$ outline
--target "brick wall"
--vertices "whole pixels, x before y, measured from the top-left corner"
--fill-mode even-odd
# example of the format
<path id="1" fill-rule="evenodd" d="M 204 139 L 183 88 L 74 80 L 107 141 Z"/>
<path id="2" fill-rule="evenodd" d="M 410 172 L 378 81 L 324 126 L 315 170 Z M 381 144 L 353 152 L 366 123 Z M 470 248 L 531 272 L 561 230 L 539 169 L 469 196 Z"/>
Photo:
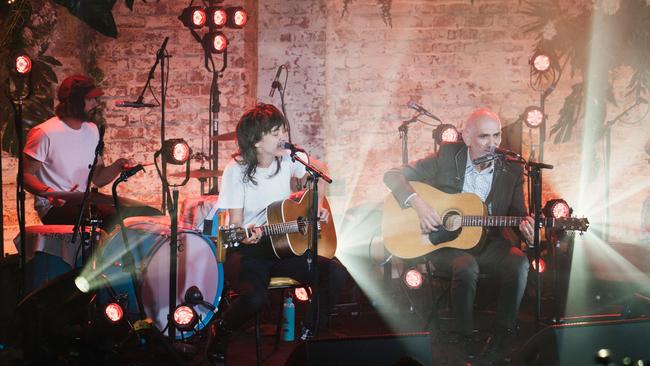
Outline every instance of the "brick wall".
<path id="1" fill-rule="evenodd" d="M 248 0 L 244 3 L 254 14 L 251 25 L 244 31 L 226 31 L 231 41 L 228 67 L 220 83 L 223 107 L 220 115 L 221 131 L 232 131 L 242 110 L 259 101 L 281 104 L 278 92 L 272 100 L 267 96 L 278 65 L 286 63 L 289 69 L 285 103 L 294 141 L 328 163 L 335 182 L 331 187 L 331 201 L 339 219 L 352 207 L 378 205 L 388 192 L 380 181 L 384 171 L 401 163 L 400 141 L 396 127 L 413 113 L 403 105 L 415 99 L 445 121 L 458 126 L 475 107 L 488 107 L 499 113 L 505 125 L 514 122 L 526 106 L 538 103 L 539 97 L 528 85 L 528 62 L 535 35 L 522 33 L 521 28 L 530 21 L 521 14 L 521 2 L 513 0 L 414 0 L 392 0 L 392 29 L 386 25 L 375 0 L 336 1 L 314 0 L 302 1 Z M 164 36 L 170 36 L 169 50 L 172 55 L 168 98 L 167 137 L 185 136 L 196 151 L 207 143 L 207 103 L 210 74 L 203 69 L 198 46 L 175 18 L 184 5 L 176 2 L 136 2 L 133 14 L 120 3 L 116 4 L 115 15 L 120 35 L 116 41 L 96 34 L 84 45 L 76 45 L 68 35 L 90 32 L 88 28 L 61 10 L 54 52 L 67 66 L 58 71 L 60 76 L 80 68 L 84 47 L 95 46 L 99 66 L 104 72 L 108 103 L 136 96 Z M 642 106 L 612 130 L 612 195 L 613 240 L 637 241 L 641 203 L 647 195 L 647 178 L 650 173 L 643 147 L 648 137 L 646 111 Z M 602 222 L 603 158 L 602 140 L 596 144 L 597 170 L 580 183 L 582 122 L 569 144 L 545 143 L 545 161 L 556 166 L 554 170 L 545 173 L 545 197 L 563 196 L 575 206 L 581 198 L 592 223 Z M 122 110 L 109 107 L 106 158 L 109 163 L 124 154 L 141 162 L 150 161 L 159 140 L 159 110 Z M 160 185 L 152 168 L 123 185 L 123 194 L 159 205 Z M 431 126 L 419 123 L 410 125 L 409 156 L 412 160 L 422 157 L 432 149 Z M 16 235 L 11 182 L 16 166 L 9 159 L 4 159 L 5 237 Z M 558 113 L 574 82 L 567 73 L 546 104 L 551 124 L 557 119 Z M 620 105 L 608 108 L 610 119 L 631 103 L 622 95 L 631 71 L 624 68 L 610 73 Z M 527 157 L 532 143 L 537 145 L 538 133 L 524 128 L 524 152 Z M 233 142 L 220 144 L 220 167 L 234 150 Z M 198 194 L 198 182 L 192 181 L 181 193 L 185 197 Z M 152 84 L 157 92 L 158 78 Z"/>

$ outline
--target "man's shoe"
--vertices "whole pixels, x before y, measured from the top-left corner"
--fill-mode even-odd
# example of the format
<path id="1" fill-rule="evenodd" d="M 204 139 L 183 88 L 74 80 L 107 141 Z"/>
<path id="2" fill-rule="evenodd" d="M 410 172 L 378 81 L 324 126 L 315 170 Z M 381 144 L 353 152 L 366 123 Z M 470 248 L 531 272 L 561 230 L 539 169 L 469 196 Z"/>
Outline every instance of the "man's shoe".
<path id="1" fill-rule="evenodd" d="M 481 358 L 484 363 L 489 365 L 498 364 L 508 360 L 507 357 L 511 351 L 512 341 L 515 335 L 515 331 L 509 328 L 497 327 L 492 335 L 487 338 L 483 348 Z"/>
<path id="2" fill-rule="evenodd" d="M 314 336 L 314 332 L 311 327 L 307 326 L 303 326 L 300 332 L 300 334 L 299 339 L 302 341 L 306 341 L 311 340 Z"/>

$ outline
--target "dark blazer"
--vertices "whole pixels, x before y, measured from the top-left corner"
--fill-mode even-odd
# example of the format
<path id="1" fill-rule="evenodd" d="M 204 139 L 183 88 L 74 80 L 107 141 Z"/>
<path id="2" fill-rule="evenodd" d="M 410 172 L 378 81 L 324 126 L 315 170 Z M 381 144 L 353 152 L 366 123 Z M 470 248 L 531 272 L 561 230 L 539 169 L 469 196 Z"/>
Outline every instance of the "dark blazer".
<path id="1" fill-rule="evenodd" d="M 467 145 L 460 143 L 442 145 L 437 154 L 430 155 L 407 166 L 389 170 L 384 176 L 384 182 L 391 191 L 399 203 L 403 208 L 405 200 L 415 191 L 408 182 L 413 181 L 421 182 L 432 186 L 446 193 L 462 193 L 468 150 Z M 501 216 L 526 216 L 523 188 L 523 171 L 520 165 L 506 161 L 496 160 L 494 174 L 490 192 L 485 202 L 489 209 L 490 215 Z M 491 230 L 490 236 L 497 235 L 502 236 L 510 241 L 514 241 L 511 233 L 504 230 Z M 519 230 L 515 228 L 516 234 L 522 239 Z"/>

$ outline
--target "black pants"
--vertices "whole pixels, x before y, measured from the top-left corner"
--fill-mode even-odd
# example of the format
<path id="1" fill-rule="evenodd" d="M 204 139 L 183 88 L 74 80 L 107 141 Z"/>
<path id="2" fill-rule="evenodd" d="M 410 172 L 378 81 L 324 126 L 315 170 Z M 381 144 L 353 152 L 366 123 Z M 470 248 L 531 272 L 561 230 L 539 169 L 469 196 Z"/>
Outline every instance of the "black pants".
<path id="1" fill-rule="evenodd" d="M 269 240 L 266 236 L 256 245 L 245 245 L 229 252 L 225 265 L 225 278 L 229 285 L 239 292 L 239 297 L 229 306 L 223 317 L 225 325 L 231 330 L 237 329 L 263 308 L 267 300 L 267 289 L 271 277 L 290 277 L 298 281 L 305 283 L 309 281 L 310 275 L 307 264 L 306 256 L 277 259 L 272 253 Z M 319 324 L 323 324 L 336 302 L 347 276 L 347 272 L 344 266 L 336 259 L 329 259 L 318 256 L 319 286 Z M 309 313 L 306 318 L 306 324 L 311 325 L 311 317 Z"/>
<path id="2" fill-rule="evenodd" d="M 473 327 L 473 305 L 475 297 L 479 272 L 496 277 L 500 286 L 495 323 L 496 327 L 511 328 L 515 327 L 520 304 L 526 287 L 529 264 L 526 256 L 520 249 L 515 247 L 508 241 L 500 237 L 491 237 L 483 248 L 468 251 L 449 248 L 443 248 L 428 257 L 437 270 L 451 273 L 451 300 L 455 321 L 455 331 L 467 335 L 471 334 Z"/>
<path id="3" fill-rule="evenodd" d="M 77 203 L 70 203 L 59 207 L 52 207 L 41 220 L 46 225 L 76 225 L 81 206 Z M 96 217 L 100 218 L 102 222 L 101 228 L 109 232 L 119 223 L 115 208 L 111 205 L 100 204 L 95 205 L 96 209 L 94 213 Z M 158 210 L 148 206 L 140 206 L 138 207 L 120 207 L 120 211 L 123 218 L 135 216 L 157 216 L 163 214 Z M 84 215 L 83 220 L 89 217 L 87 211 Z"/>

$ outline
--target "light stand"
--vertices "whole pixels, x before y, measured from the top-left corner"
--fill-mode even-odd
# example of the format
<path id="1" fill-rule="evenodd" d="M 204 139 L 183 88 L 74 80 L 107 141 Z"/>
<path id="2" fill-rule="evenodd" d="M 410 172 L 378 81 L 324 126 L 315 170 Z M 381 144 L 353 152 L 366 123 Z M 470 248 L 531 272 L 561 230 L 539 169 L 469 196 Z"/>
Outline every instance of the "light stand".
<path id="1" fill-rule="evenodd" d="M 17 96 L 16 100 L 9 89 L 6 90 L 6 94 L 12 105 L 14 112 L 14 123 L 17 141 L 17 152 L 18 166 L 16 182 L 17 182 L 16 193 L 17 217 L 19 225 L 20 247 L 20 264 L 21 276 L 19 286 L 19 290 L 21 297 L 24 287 L 26 257 L 25 200 L 24 173 L 23 156 L 24 139 L 23 136 L 23 123 L 22 118 L 24 101 L 31 96 L 33 89 L 31 74 L 29 74 L 27 81 L 27 91 L 25 95 L 22 90 L 16 88 Z M 1 254 L 4 256 L 4 246 Z"/>
<path id="2" fill-rule="evenodd" d="M 154 161 L 159 174 L 164 186 L 174 188 L 171 195 L 168 188 L 165 193 L 169 204 L 170 224 L 171 228 L 170 239 L 169 296 L 169 312 L 167 317 L 168 323 L 168 335 L 171 342 L 175 342 L 175 326 L 173 320 L 173 316 L 176 306 L 177 286 L 178 234 L 178 199 L 179 193 L 177 188 L 186 184 L 189 180 L 190 160 L 191 150 L 184 163 L 186 167 L 184 180 L 179 184 L 169 184 L 165 175 L 161 174 L 161 169 L 158 169 L 157 158 L 162 154 L 162 171 L 166 171 L 166 166 L 169 162 L 168 151 L 162 151 L 167 149 L 167 144 L 163 143 L 163 147 L 154 154 Z"/>
<path id="3" fill-rule="evenodd" d="M 312 194 L 312 202 L 310 215 L 311 231 L 311 238 L 309 248 L 306 252 L 308 268 L 311 270 L 311 286 L 313 295 L 311 299 L 312 309 L 312 325 L 316 334 L 318 328 L 319 312 L 318 269 L 318 223 L 319 219 L 318 212 L 318 204 L 319 200 L 318 193 L 318 182 L 321 177 L 327 184 L 332 184 L 332 179 L 323 172 L 298 156 L 296 146 L 290 145 L 290 155 L 293 161 L 297 161 L 303 165 L 311 176 L 313 189 Z"/>

